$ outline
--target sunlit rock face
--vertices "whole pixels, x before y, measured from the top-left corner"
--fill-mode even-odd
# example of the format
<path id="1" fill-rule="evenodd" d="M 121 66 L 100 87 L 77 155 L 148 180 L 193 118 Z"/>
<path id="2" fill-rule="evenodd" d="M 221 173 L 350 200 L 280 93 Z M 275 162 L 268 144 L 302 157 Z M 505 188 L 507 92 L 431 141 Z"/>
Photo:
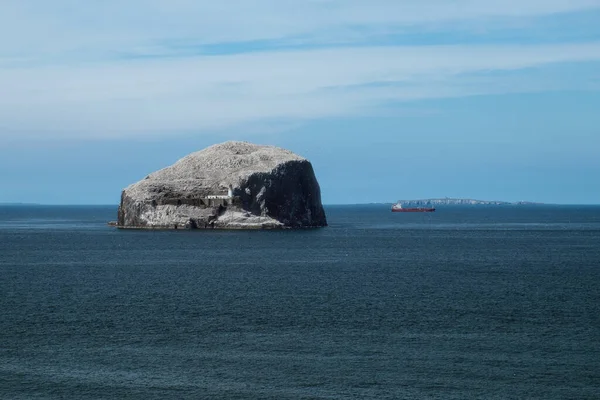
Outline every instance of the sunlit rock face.
<path id="1" fill-rule="evenodd" d="M 155 172 L 123 190 L 118 215 L 118 228 L 160 229 L 201 229 L 210 228 L 233 229 L 294 228 L 322 227 L 328 225 L 321 201 L 320 189 L 311 162 L 285 149 L 242 142 L 225 142 L 186 156 L 171 166 Z"/>

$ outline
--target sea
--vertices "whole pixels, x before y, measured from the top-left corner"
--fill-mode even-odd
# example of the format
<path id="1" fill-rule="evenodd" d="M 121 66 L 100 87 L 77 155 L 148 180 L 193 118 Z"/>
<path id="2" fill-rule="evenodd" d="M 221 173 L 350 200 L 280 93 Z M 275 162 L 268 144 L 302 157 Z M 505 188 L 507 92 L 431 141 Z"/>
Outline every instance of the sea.
<path id="1" fill-rule="evenodd" d="M 117 206 L 0 206 L 0 399 L 554 399 L 600 399 L 600 206 L 517 206 L 439 207 L 435 213 L 390 213 L 390 205 L 326 206 L 329 228 L 292 231 L 122 231 L 106 225 L 116 218 Z"/>

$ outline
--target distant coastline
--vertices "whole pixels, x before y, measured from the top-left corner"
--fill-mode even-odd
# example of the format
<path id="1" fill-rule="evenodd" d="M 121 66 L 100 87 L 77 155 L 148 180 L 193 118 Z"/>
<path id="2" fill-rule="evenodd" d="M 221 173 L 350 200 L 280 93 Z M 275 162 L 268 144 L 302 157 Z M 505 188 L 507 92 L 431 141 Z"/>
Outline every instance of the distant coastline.
<path id="1" fill-rule="evenodd" d="M 0 201 L 0 207 L 30 207 L 34 208 L 39 207 L 94 207 L 119 207 L 115 204 L 55 204 L 49 203 L 51 204 L 39 203 L 23 203 L 13 202 L 1 203 Z"/>
<path id="2" fill-rule="evenodd" d="M 496 206 L 519 205 L 545 205 L 541 203 L 526 201 L 511 202 L 494 200 L 480 200 L 464 198 L 432 198 L 430 199 L 421 199 L 399 200 L 398 202 L 403 205 L 416 206 L 431 206 L 454 205 L 484 205 L 488 206 L 492 205 Z"/>
<path id="3" fill-rule="evenodd" d="M 0 202 L 0 206 L 39 206 L 42 204 L 34 203 L 29 203 L 11 202 Z"/>

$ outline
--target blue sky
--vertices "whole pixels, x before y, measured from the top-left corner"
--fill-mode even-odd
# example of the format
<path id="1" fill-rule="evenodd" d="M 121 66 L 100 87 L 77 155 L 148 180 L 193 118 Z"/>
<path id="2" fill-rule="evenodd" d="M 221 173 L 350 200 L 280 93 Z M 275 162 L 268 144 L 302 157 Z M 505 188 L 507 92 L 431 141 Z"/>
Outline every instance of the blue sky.
<path id="1" fill-rule="evenodd" d="M 212 2 L 201 0 L 112 0 L 85 2 L 70 0 L 4 0 L 0 6 L 0 202 L 32 202 L 52 204 L 117 204 L 122 188 L 196 150 L 227 140 L 243 140 L 286 147 L 313 161 L 326 203 L 392 202 L 400 198 L 453 197 L 569 203 L 600 204 L 600 0 L 506 0 L 502 1 L 444 0 L 247 0 Z"/>

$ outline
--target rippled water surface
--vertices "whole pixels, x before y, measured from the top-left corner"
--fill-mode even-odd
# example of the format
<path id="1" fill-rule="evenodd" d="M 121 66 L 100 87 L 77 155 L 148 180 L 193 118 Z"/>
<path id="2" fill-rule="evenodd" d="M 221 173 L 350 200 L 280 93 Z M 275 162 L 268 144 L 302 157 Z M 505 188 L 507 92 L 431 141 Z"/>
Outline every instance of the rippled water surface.
<path id="1" fill-rule="evenodd" d="M 600 207 L 446 207 L 432 214 L 392 214 L 387 206 L 327 206 L 330 227 L 318 230 L 292 231 L 119 231 L 105 225 L 116 216 L 116 207 L 36 207 L 0 206 L 0 399 L 161 399 L 165 398 L 274 399 L 566 399 L 600 399 Z"/>

